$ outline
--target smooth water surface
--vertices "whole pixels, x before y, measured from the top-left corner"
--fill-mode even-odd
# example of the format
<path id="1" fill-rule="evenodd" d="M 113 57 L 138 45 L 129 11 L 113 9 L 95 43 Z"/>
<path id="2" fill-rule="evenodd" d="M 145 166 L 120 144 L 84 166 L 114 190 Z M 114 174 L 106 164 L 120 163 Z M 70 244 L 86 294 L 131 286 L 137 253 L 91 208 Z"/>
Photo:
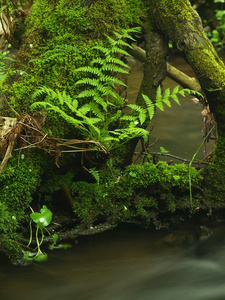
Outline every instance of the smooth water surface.
<path id="1" fill-rule="evenodd" d="M 197 104 L 192 101 L 193 97 L 187 94 L 187 97 L 179 97 L 181 105 L 179 105 L 171 100 L 172 108 L 170 108 L 165 105 L 165 111 L 163 112 L 158 109 L 149 128 L 150 130 L 153 124 L 154 128 L 151 133 L 150 138 L 150 144 L 154 143 L 157 138 L 160 140 L 149 150 L 153 152 L 159 152 L 160 147 L 164 147 L 170 154 L 190 160 L 193 156 L 203 141 L 203 118 L 201 114 L 203 109 L 201 105 Z M 143 74 L 142 75 L 143 64 L 136 61 L 130 61 L 131 69 L 131 74 L 128 83 L 128 100 L 130 104 L 136 101 L 138 90 L 142 80 Z M 194 73 L 190 66 L 180 57 L 174 57 L 172 63 L 173 66 L 186 73 L 189 77 L 194 77 Z M 163 90 L 170 87 L 171 91 L 178 84 L 167 77 L 163 82 Z M 214 140 L 207 144 L 207 151 L 208 153 L 214 148 Z M 202 147 L 197 156 L 201 160 L 204 156 Z M 140 147 L 136 150 L 140 151 Z"/>
<path id="2" fill-rule="evenodd" d="M 78 243 L 74 243 L 73 247 L 68 250 L 56 250 L 49 253 L 49 261 L 26 267 L 22 267 L 11 265 L 7 262 L 1 261 L 0 282 L 0 300 L 49 300 L 53 299 L 58 300 L 145 300 L 149 299 L 160 300 L 214 300 L 225 299 L 225 251 L 224 226 L 219 232 L 204 240 L 186 244 L 172 243 L 167 243 L 168 232 L 159 231 L 141 230 L 137 228 L 129 228 L 116 230 L 89 237 L 78 238 Z"/>

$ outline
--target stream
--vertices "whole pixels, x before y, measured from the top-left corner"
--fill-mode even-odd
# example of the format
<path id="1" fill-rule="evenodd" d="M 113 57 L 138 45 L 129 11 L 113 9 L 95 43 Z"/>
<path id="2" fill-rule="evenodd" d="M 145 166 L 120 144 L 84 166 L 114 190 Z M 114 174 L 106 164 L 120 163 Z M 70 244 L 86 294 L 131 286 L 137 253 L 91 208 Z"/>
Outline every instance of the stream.
<path id="1" fill-rule="evenodd" d="M 199 240 L 195 240 L 197 229 L 192 227 L 189 231 L 189 239 L 182 243 L 170 236 L 172 232 L 145 230 L 130 225 L 97 235 L 77 238 L 73 243 L 73 247 L 67 250 L 60 250 L 48 251 L 49 257 L 48 262 L 38 263 L 24 267 L 12 265 L 4 259 L 0 259 L 1 266 L 0 275 L 0 300 L 7 300 L 48 300 L 52 299 L 59 300 L 139 300 L 153 299 L 158 300 L 214 300 L 225 299 L 225 249 L 224 226 L 212 229 L 212 234 Z"/>
<path id="2" fill-rule="evenodd" d="M 224 225 L 209 229 L 205 235 L 199 234 L 199 226 L 191 223 L 184 231 L 189 233 L 185 239 L 179 239 L 172 229 L 170 231 L 164 230 L 141 229 L 133 225 L 119 227 L 114 230 L 91 236 L 79 237 L 71 242 L 72 248 L 65 250 L 47 251 L 49 256 L 48 261 L 23 267 L 11 264 L 4 256 L 0 256 L 0 300 L 93 300 L 197 300 L 225 300 L 225 248 Z M 182 106 L 172 103 L 172 108 L 166 108 L 164 112 L 157 112 L 154 118 L 154 127 L 150 139 L 152 144 L 159 137 L 158 142 L 152 147 L 152 151 L 158 151 L 161 146 L 173 154 L 184 158 L 191 159 L 201 143 L 203 135 L 202 131 L 203 125 L 201 113 L 202 107 L 198 104 L 194 104 L 189 97 L 181 99 Z M 142 65 L 134 61 L 129 82 L 128 96 L 129 102 L 135 101 L 142 76 Z M 193 76 L 192 70 L 178 57 L 174 64 L 191 76 Z M 164 88 L 169 86 L 173 88 L 176 84 L 170 79 L 166 79 L 163 83 Z M 203 157 L 202 148 L 198 154 Z"/>

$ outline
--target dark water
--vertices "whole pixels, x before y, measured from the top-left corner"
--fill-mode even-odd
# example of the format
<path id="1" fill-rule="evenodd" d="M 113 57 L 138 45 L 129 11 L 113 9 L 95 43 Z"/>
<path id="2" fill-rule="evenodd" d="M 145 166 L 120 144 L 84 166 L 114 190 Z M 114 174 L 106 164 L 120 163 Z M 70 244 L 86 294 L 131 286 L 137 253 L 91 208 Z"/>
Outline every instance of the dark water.
<path id="1" fill-rule="evenodd" d="M 129 228 L 117 230 L 86 238 L 78 238 L 78 243 L 68 250 L 61 250 L 49 252 L 49 260 L 43 263 L 39 263 L 26 267 L 13 266 L 1 260 L 0 283 L 0 300 L 40 300 L 60 299 L 71 300 L 145 300 L 149 299 L 160 300 L 173 300 L 177 299 L 188 300 L 214 300 L 225 299 L 225 248 L 224 227 L 217 232 L 213 232 L 212 236 L 196 242 L 180 245 L 179 242 L 167 243 L 166 237 L 169 233 L 160 231 L 141 230 L 137 228 Z"/>
<path id="2" fill-rule="evenodd" d="M 203 109 L 202 106 L 190 100 L 194 97 L 187 94 L 185 98 L 181 96 L 179 98 L 181 105 L 179 105 L 171 100 L 172 108 L 170 108 L 165 105 L 165 111 L 163 112 L 158 109 L 153 119 L 152 126 L 154 123 L 154 128 L 150 136 L 150 144 L 154 143 L 157 138 L 159 138 L 158 142 L 150 150 L 157 152 L 163 147 L 172 154 L 190 160 L 193 156 L 203 141 L 203 118 L 201 114 Z M 142 78 L 142 64 L 132 60 L 130 63 L 132 67 L 128 85 L 128 99 L 130 103 L 134 102 L 136 100 L 137 94 Z M 194 72 L 185 62 L 181 57 L 174 57 L 172 63 L 173 66 L 186 73 L 189 77 L 194 77 Z M 170 87 L 171 91 L 178 84 L 167 77 L 163 82 L 163 89 Z M 207 154 L 214 148 L 214 141 L 210 141 L 206 146 Z M 198 153 L 197 157 L 200 159 L 204 158 L 203 146 Z M 152 128 L 151 124 L 148 128 Z"/>

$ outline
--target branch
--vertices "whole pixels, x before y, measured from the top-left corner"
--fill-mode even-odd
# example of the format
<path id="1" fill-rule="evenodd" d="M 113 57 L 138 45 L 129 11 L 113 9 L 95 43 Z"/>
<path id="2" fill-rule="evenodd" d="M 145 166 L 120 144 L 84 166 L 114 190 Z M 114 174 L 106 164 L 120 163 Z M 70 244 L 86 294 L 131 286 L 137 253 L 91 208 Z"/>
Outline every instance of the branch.
<path id="1" fill-rule="evenodd" d="M 167 76 L 175 81 L 183 87 L 186 88 L 194 90 L 198 92 L 201 92 L 201 87 L 195 78 L 192 78 L 188 76 L 187 75 L 171 65 L 172 64 L 167 63 Z M 129 52 L 133 57 L 142 62 L 145 62 L 146 56 L 146 51 L 134 44 L 132 44 L 133 49 L 130 49 Z"/>

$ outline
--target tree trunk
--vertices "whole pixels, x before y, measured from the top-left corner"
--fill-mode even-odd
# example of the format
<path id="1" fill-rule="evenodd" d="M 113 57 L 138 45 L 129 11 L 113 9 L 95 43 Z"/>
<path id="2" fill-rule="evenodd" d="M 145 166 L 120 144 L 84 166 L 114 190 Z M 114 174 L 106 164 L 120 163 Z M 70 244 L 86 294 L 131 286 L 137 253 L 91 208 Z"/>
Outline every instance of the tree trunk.
<path id="1" fill-rule="evenodd" d="M 223 201 L 225 194 L 225 171 L 224 167 L 225 163 L 225 79 L 225 69 L 224 64 L 217 54 L 214 48 L 206 36 L 203 30 L 201 19 L 193 8 L 188 0 L 181 1 L 177 0 L 150 0 L 152 14 L 155 24 L 160 33 L 164 35 L 167 40 L 172 42 L 183 54 L 185 59 L 192 67 L 198 79 L 206 97 L 208 104 L 217 124 L 218 136 L 218 142 L 216 148 L 215 156 L 213 162 L 207 170 L 204 190 L 211 200 Z"/>
<path id="2" fill-rule="evenodd" d="M 155 23 L 158 29 L 165 37 L 168 41 L 172 41 L 175 46 L 183 53 L 186 60 L 190 64 L 194 71 L 206 96 L 210 109 L 214 116 L 217 123 L 219 136 L 221 135 L 225 136 L 225 104 L 224 100 L 225 92 L 225 70 L 223 62 L 218 56 L 214 48 L 204 33 L 201 20 L 197 13 L 191 6 L 188 0 L 181 1 L 177 0 L 153 0 L 149 2 L 152 4 L 154 13 L 153 16 Z"/>

